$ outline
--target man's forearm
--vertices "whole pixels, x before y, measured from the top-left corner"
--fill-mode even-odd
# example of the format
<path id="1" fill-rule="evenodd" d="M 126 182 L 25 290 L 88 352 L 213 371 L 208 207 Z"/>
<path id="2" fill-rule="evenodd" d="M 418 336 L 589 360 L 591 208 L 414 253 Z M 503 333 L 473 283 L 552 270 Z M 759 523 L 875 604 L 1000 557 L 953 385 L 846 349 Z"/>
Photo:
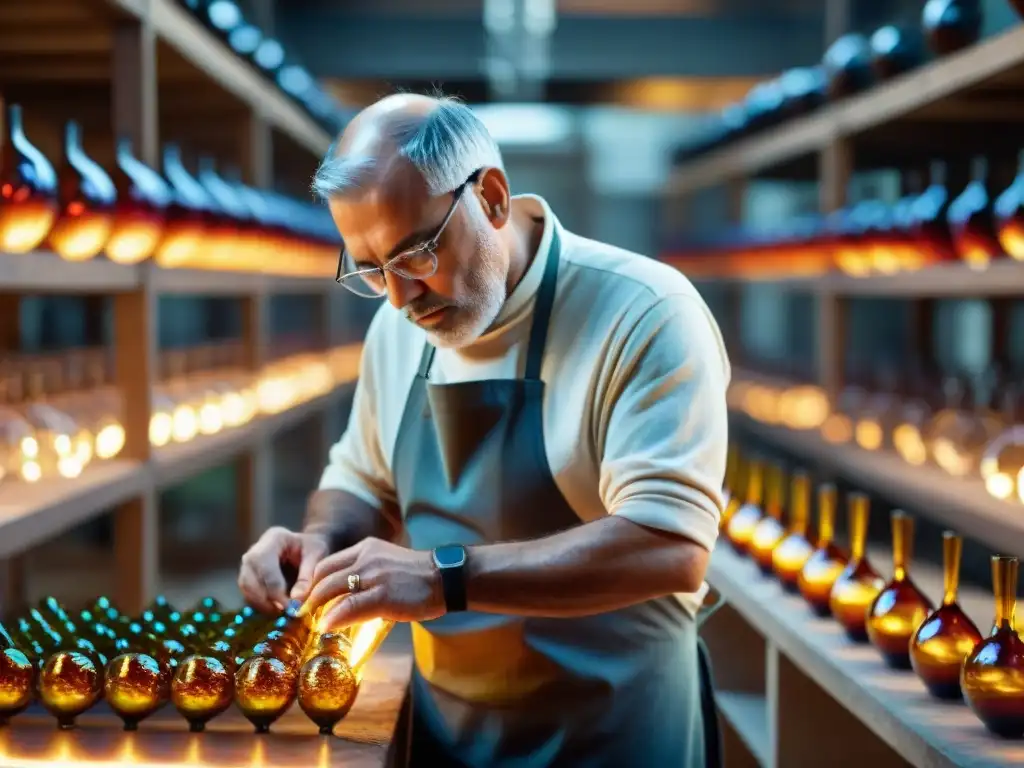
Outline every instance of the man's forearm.
<path id="1" fill-rule="evenodd" d="M 382 510 L 372 506 L 356 496 L 341 490 L 317 490 L 311 496 L 308 502 L 303 530 L 310 533 L 321 533 L 328 536 L 334 551 L 354 544 L 368 537 L 392 540 L 398 532 L 397 520 L 388 509 Z"/>
<path id="2" fill-rule="evenodd" d="M 468 548 L 467 596 L 469 609 L 483 612 L 552 617 L 567 617 L 607 612 L 675 592 L 692 592 L 698 589 L 703 580 L 709 556 L 707 550 L 687 539 L 640 525 L 623 518 L 611 516 L 538 540 L 476 546 Z"/>

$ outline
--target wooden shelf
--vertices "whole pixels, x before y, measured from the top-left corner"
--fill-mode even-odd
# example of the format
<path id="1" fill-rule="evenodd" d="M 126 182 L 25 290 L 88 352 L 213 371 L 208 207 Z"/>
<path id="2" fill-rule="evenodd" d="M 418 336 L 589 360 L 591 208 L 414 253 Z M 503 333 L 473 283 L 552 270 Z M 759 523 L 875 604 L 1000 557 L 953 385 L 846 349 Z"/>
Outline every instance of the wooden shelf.
<path id="1" fill-rule="evenodd" d="M 727 691 L 717 691 L 716 702 L 721 716 L 729 722 L 753 757 L 763 766 L 769 765 L 771 748 L 766 697 L 761 694 Z"/>
<path id="2" fill-rule="evenodd" d="M 1024 752 L 1019 744 L 1000 740 L 988 734 L 966 705 L 939 702 L 929 698 L 924 687 L 912 672 L 890 670 L 871 646 L 849 642 L 835 621 L 814 617 L 801 598 L 784 592 L 775 580 L 762 576 L 753 562 L 739 557 L 722 541 L 712 558 L 707 580 L 746 621 L 795 666 L 906 761 L 915 766 L 943 767 L 968 766 L 972 768 L 1018 764 Z M 991 598 L 976 590 L 963 590 L 961 603 L 984 630 L 991 621 Z M 942 595 L 940 569 L 917 563 L 910 570 L 917 584 L 934 599 Z M 746 710 L 735 716 L 752 721 L 757 704 L 748 698 L 740 706 L 727 698 L 726 710 Z M 888 551 L 882 548 L 870 552 L 875 564 L 888 574 Z M 797 765 L 780 755 L 767 754 L 762 765 Z M 772 743 L 772 739 L 748 727 L 747 732 L 756 744 Z"/>
<path id="3" fill-rule="evenodd" d="M 123 293 L 139 289 L 148 280 L 155 294 L 176 294 L 229 296 L 247 296 L 286 293 L 325 293 L 335 286 L 333 269 L 321 276 L 295 276 L 233 271 L 193 269 L 164 269 L 151 264 L 131 265 L 117 264 L 101 257 L 82 262 L 67 262 L 52 252 L 35 251 L 27 254 L 0 253 L 0 291 L 11 293 L 83 294 L 94 293 Z"/>
<path id="4" fill-rule="evenodd" d="M 812 432 L 802 432 L 761 424 L 743 414 L 732 412 L 731 423 L 743 431 L 767 441 L 812 463 L 820 466 L 908 508 L 910 512 L 926 516 L 1006 554 L 1024 556 L 1024 505 L 997 500 L 988 494 L 980 480 L 953 478 L 935 467 L 913 467 L 894 454 L 887 452 L 869 452 L 852 445 L 831 445 Z"/>
<path id="5" fill-rule="evenodd" d="M 152 463 L 116 460 L 89 466 L 78 479 L 51 479 L 35 484 L 13 482 L 0 485 L 0 558 L 12 556 L 93 518 L 130 499 L 142 496 L 150 489 L 159 489 L 178 483 L 207 469 L 227 462 L 269 440 L 277 433 L 288 429 L 341 402 L 349 384 L 355 380 L 357 372 L 354 368 L 350 378 L 329 393 L 277 414 L 260 417 L 245 426 L 155 450 Z"/>
<path id="6" fill-rule="evenodd" d="M 1024 296 L 1024 263 L 1009 259 L 991 263 L 985 270 L 974 270 L 961 263 L 936 265 L 915 271 L 886 275 L 855 277 L 836 272 L 813 276 L 770 275 L 741 277 L 737 276 L 712 277 L 698 276 L 692 278 L 695 285 L 737 284 L 768 284 L 794 291 L 804 291 L 823 295 L 923 298 L 960 298 L 1006 296 Z M 681 271 L 686 272 L 686 261 L 680 260 L 676 265 Z"/>
<path id="7" fill-rule="evenodd" d="M 151 23 L 156 36 L 170 45 L 184 58 L 264 118 L 275 128 L 315 155 L 322 155 L 328 147 L 332 138 L 302 110 L 274 85 L 255 71 L 217 38 L 187 11 L 172 0 L 106 0 L 112 5 L 145 23 Z"/>
<path id="8" fill-rule="evenodd" d="M 824 107 L 812 114 L 795 119 L 674 168 L 667 186 L 667 194 L 686 194 L 736 178 L 754 174 L 821 150 L 836 140 L 857 135 L 911 117 L 927 117 L 930 109 L 995 81 L 1019 83 L 1024 79 L 1024 27 L 1016 27 L 958 53 L 942 58 L 876 87 L 867 92 Z M 970 115 L 970 107 L 965 105 L 963 111 Z"/>

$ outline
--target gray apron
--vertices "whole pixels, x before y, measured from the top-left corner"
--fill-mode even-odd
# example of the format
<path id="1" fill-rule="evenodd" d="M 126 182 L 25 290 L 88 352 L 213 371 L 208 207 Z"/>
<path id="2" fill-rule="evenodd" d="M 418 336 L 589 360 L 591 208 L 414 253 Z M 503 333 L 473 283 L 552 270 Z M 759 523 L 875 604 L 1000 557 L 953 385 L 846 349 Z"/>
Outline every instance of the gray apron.
<path id="1" fill-rule="evenodd" d="M 698 647 L 697 624 L 671 595 L 605 614 L 579 618 L 550 619 L 463 612 L 412 625 L 414 648 L 412 765 L 455 766 L 692 767 L 718 763 L 719 747 L 709 668 Z M 540 373 L 559 265 L 560 241 L 557 227 L 536 299 L 524 379 L 432 384 L 428 380 L 435 349 L 427 343 L 403 413 L 392 464 L 395 485 L 411 546 L 420 551 L 451 543 L 470 545 L 544 537 L 582 524 L 553 481 L 545 451 L 542 414 L 544 386 Z"/>

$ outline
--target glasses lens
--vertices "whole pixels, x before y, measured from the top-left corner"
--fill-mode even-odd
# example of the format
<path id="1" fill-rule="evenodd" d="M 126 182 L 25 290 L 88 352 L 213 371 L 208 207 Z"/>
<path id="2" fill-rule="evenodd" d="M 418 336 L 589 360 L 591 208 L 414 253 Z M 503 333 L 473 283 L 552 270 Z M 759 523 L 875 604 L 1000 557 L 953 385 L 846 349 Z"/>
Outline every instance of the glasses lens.
<path id="1" fill-rule="evenodd" d="M 386 293 L 386 285 L 380 273 L 375 271 L 370 272 L 353 274 L 343 277 L 341 281 L 342 285 L 358 295 L 373 298 L 380 297 Z"/>
<path id="2" fill-rule="evenodd" d="M 404 254 L 391 265 L 392 270 L 401 276 L 411 279 L 423 279 L 433 276 L 437 268 L 437 259 L 433 251 L 428 249 L 420 249 Z"/>

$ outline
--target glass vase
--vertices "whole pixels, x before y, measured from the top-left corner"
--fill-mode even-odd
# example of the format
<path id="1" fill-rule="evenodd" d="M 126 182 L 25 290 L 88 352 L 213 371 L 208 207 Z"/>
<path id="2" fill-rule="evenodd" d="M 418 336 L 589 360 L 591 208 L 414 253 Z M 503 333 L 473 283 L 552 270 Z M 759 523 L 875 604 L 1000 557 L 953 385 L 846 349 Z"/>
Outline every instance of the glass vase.
<path id="1" fill-rule="evenodd" d="M 765 513 L 755 526 L 751 534 L 749 552 L 763 574 L 768 575 L 773 574 L 772 565 L 773 551 L 785 536 L 786 530 L 782 522 L 783 510 L 785 503 L 785 471 L 781 466 L 774 466 L 769 479 L 768 491 L 765 508 Z"/>
<path id="2" fill-rule="evenodd" d="M 827 484 L 820 486 L 818 494 L 818 530 L 817 545 L 800 572 L 798 586 L 800 593 L 807 602 L 815 614 L 824 617 L 831 615 L 830 595 L 833 586 L 847 564 L 847 555 L 833 542 L 834 536 L 837 494 L 835 486 Z"/>
<path id="3" fill-rule="evenodd" d="M 772 552 L 772 568 L 784 589 L 794 593 L 798 591 L 799 580 L 802 570 L 816 549 L 807 538 L 810 495 L 810 478 L 806 472 L 798 472 L 792 477 L 790 500 L 790 520 L 788 533 Z"/>
<path id="4" fill-rule="evenodd" d="M 994 556 L 992 560 L 993 582 L 995 602 L 995 618 L 989 636 L 979 643 L 965 660 L 960 677 L 965 699 L 975 714 L 988 730 L 1002 737 L 1017 738 L 1024 736 L 1024 645 L 1015 627 L 1016 592 L 1018 583 L 1019 560 L 1015 557 Z"/>
<path id="5" fill-rule="evenodd" d="M 942 603 L 918 628 L 910 644 L 910 658 L 913 669 L 932 695 L 939 699 L 962 700 L 960 675 L 964 660 L 983 638 L 979 630 L 957 603 L 962 539 L 951 530 L 943 533 L 943 559 L 944 591 Z"/>
<path id="6" fill-rule="evenodd" d="M 759 461 L 751 461 L 748 466 L 748 476 L 746 501 L 731 517 L 728 524 L 726 534 L 730 543 L 737 552 L 745 554 L 748 548 L 753 531 L 757 523 L 762 517 L 761 507 L 763 495 L 763 464 Z"/>
<path id="7" fill-rule="evenodd" d="M 868 640 L 866 625 L 867 613 L 869 607 L 884 586 L 884 582 L 869 562 L 865 552 L 865 547 L 870 508 L 868 496 L 857 493 L 850 495 L 848 500 L 850 547 L 850 559 L 833 586 L 830 595 L 830 607 L 832 613 L 851 639 L 857 642 L 864 642 Z"/>
<path id="8" fill-rule="evenodd" d="M 868 611 L 867 630 L 871 643 L 878 649 L 889 666 L 900 669 L 911 669 L 910 642 L 916 631 L 933 610 L 932 604 L 913 582 L 909 573 L 909 565 L 912 559 L 914 526 L 913 518 L 898 510 L 891 514 L 893 550 L 893 578 L 882 590 L 872 603 Z"/>

